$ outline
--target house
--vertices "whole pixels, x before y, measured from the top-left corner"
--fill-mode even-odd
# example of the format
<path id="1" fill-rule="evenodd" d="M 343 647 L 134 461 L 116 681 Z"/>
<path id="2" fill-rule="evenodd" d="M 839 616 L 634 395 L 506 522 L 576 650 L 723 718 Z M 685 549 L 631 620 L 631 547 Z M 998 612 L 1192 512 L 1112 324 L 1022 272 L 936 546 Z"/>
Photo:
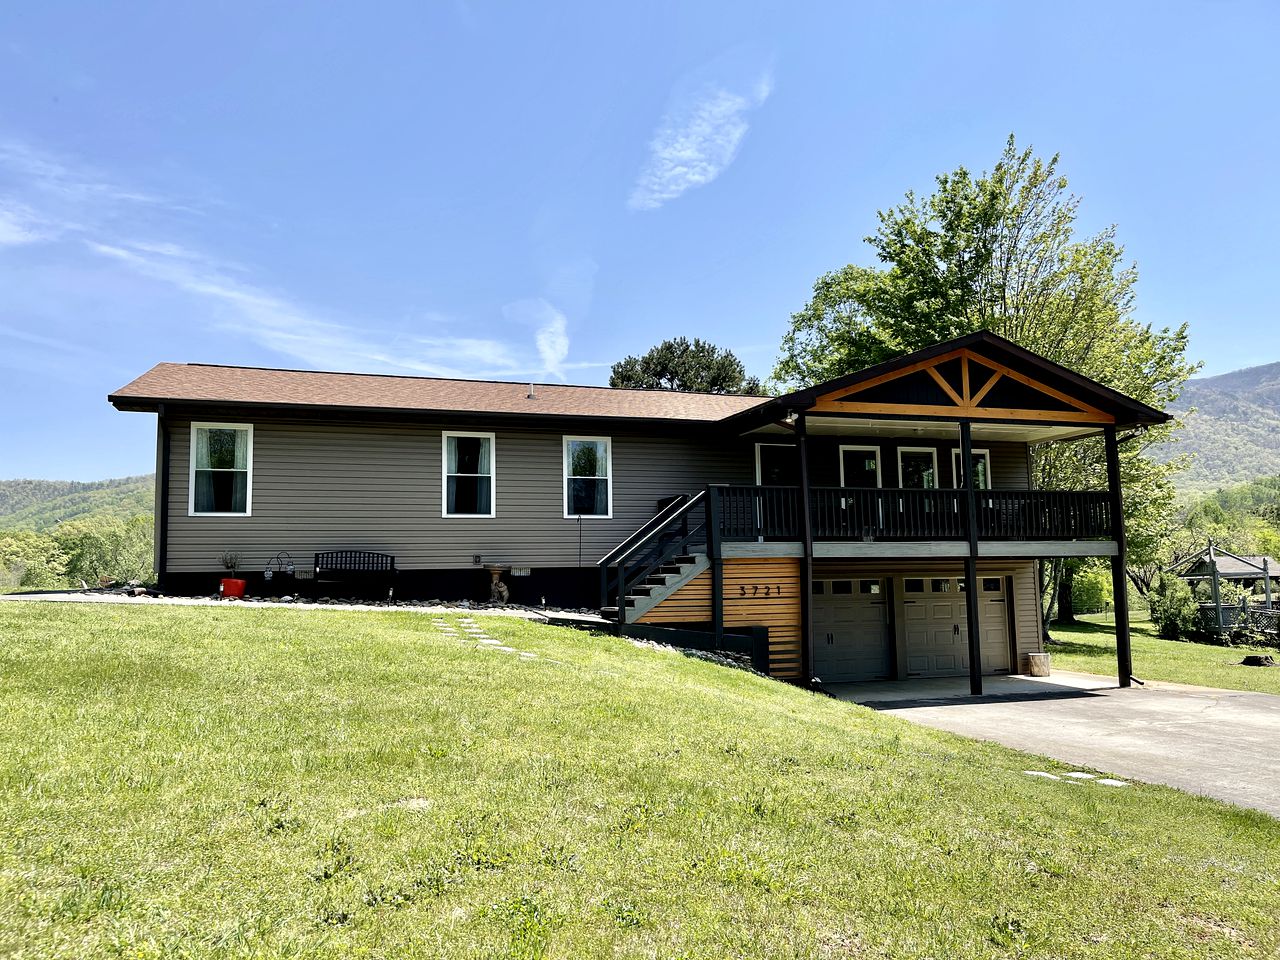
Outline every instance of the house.
<path id="1" fill-rule="evenodd" d="M 396 555 L 402 596 L 477 597 L 487 593 L 487 566 L 506 568 L 513 601 L 602 606 L 624 621 L 700 627 L 719 635 L 745 625 L 768 628 L 768 672 L 796 682 L 967 675 L 976 693 L 984 674 L 1020 671 L 1043 643 L 1036 561 L 1047 557 L 1100 556 L 1112 561 L 1118 617 L 1118 676 L 1126 686 L 1130 676 L 1118 446 L 1126 436 L 1169 417 L 992 334 L 982 331 L 804 390 L 773 398 L 162 363 L 108 397 L 119 410 L 157 413 L 157 572 L 167 591 L 210 591 L 224 550 L 239 553 L 251 571 L 282 551 L 300 559 L 325 550 L 362 549 Z M 1102 435 L 1109 471 L 1099 490 L 1082 492 L 1033 489 L 1031 447 Z"/>

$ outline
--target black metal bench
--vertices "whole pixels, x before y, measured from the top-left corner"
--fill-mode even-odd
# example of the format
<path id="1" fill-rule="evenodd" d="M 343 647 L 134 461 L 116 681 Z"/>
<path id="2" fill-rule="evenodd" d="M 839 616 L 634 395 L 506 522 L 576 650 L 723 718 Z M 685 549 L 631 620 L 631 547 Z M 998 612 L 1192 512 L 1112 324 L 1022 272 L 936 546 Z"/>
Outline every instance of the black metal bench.
<path id="1" fill-rule="evenodd" d="M 315 554 L 313 589 L 318 593 L 322 592 L 322 584 L 336 584 L 353 588 L 361 593 L 385 590 L 388 598 L 392 597 L 397 573 L 394 556 L 366 551 L 342 550 Z"/>

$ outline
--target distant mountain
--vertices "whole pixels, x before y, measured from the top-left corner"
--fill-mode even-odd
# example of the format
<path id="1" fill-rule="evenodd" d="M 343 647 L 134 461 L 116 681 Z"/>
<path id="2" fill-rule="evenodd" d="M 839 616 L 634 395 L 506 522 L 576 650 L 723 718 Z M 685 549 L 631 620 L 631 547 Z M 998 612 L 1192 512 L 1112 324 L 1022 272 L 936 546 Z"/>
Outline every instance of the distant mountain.
<path id="1" fill-rule="evenodd" d="M 1193 409 L 1177 442 L 1164 449 L 1169 456 L 1185 453 L 1195 454 L 1191 467 L 1177 478 L 1180 489 L 1201 491 L 1280 474 L 1280 362 L 1210 377 L 1189 380 L 1173 410 L 1180 413 Z"/>
<path id="2" fill-rule="evenodd" d="M 9 529 L 48 531 L 61 522 L 92 514 L 114 516 L 124 519 L 143 513 L 151 513 L 154 508 L 154 474 L 90 482 L 34 480 L 25 479 L 0 481 L 0 530 Z"/>

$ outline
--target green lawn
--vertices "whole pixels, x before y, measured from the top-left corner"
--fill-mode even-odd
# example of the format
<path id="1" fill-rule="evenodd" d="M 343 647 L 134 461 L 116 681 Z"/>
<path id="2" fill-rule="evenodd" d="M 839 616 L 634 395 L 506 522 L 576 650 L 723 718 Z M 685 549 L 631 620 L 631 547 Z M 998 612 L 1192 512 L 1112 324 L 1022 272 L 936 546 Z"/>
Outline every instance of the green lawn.
<path id="1" fill-rule="evenodd" d="M 0 956 L 27 957 L 564 957 L 1116 958 L 1275 957 L 1280 950 L 1280 821 L 1157 786 L 1114 787 L 1033 778 L 1024 769 L 1064 770 L 1052 762 L 923 728 L 745 673 L 624 642 L 505 618 L 477 618 L 491 636 L 538 657 L 526 660 L 445 633 L 423 614 L 1 603 L 0 627 Z"/>
<path id="2" fill-rule="evenodd" d="M 1134 674 L 1141 680 L 1159 680 L 1205 686 L 1280 694 L 1280 668 L 1241 667 L 1240 662 L 1247 653 L 1267 653 L 1280 660 L 1280 653 L 1274 649 L 1252 649 L 1163 640 L 1157 637 L 1150 620 L 1136 614 L 1130 626 Z M 1079 627 L 1050 626 L 1050 635 L 1064 645 L 1049 647 L 1052 666 L 1057 669 L 1114 675 L 1116 666 L 1114 619 L 1103 615 L 1085 615 Z"/>

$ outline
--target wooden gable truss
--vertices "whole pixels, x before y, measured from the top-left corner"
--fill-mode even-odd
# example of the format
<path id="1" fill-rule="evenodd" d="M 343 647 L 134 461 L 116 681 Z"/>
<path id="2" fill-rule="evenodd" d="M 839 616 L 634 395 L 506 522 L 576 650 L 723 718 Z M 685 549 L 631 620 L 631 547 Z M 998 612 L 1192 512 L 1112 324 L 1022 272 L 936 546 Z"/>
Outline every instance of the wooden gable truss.
<path id="1" fill-rule="evenodd" d="M 898 415 L 904 417 L 1075 423 L 1104 425 L 1114 423 L 1116 417 L 1037 379 L 964 347 L 942 355 L 924 360 L 818 397 L 809 412 L 836 414 Z"/>

